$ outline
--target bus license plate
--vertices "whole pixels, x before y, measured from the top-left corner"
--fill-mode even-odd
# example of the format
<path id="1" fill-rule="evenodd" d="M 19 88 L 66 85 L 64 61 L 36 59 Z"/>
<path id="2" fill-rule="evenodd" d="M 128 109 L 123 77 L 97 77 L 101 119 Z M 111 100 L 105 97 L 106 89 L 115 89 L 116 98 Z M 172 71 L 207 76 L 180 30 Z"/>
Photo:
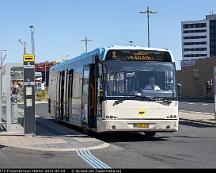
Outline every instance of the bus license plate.
<path id="1" fill-rule="evenodd" d="M 141 124 L 134 124 L 134 127 L 139 128 L 149 128 L 149 124 L 143 123 L 139 123 Z"/>

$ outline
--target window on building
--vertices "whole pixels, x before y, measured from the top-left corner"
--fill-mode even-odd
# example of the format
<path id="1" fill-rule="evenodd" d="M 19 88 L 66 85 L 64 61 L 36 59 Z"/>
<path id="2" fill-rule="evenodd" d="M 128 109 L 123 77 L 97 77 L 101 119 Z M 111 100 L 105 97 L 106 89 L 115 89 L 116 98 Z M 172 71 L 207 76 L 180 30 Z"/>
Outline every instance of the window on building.
<path id="1" fill-rule="evenodd" d="M 182 32 L 184 33 L 202 33 L 208 31 L 205 29 L 200 29 L 198 30 L 186 30 Z"/>
<path id="2" fill-rule="evenodd" d="M 184 45 L 203 45 L 207 44 L 207 42 L 185 42 Z"/>
<path id="3" fill-rule="evenodd" d="M 184 55 L 184 57 L 207 57 L 207 54 L 186 54 L 188 55 Z"/>
<path id="4" fill-rule="evenodd" d="M 184 51 L 207 51 L 207 48 L 185 48 Z"/>

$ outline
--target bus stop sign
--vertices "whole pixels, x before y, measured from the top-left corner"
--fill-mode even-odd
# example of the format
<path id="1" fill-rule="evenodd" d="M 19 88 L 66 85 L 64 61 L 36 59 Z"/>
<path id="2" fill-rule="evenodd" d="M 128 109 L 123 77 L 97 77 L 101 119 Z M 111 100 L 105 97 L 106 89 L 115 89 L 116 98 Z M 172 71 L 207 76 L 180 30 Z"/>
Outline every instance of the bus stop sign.
<path id="1" fill-rule="evenodd" d="M 33 54 L 24 54 L 23 60 L 24 70 L 24 133 L 26 134 L 30 134 L 34 135 L 36 132 L 36 127 L 35 108 L 35 58 Z"/>

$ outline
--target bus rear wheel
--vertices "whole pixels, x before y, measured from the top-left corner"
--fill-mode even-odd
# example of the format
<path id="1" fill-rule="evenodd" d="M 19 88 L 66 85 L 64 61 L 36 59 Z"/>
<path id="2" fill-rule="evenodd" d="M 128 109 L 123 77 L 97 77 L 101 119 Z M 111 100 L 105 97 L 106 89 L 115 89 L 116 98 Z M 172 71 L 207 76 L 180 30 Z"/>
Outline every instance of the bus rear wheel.
<path id="1" fill-rule="evenodd" d="M 157 132 L 144 132 L 145 134 L 145 136 L 150 137 L 154 137 L 156 133 Z"/>

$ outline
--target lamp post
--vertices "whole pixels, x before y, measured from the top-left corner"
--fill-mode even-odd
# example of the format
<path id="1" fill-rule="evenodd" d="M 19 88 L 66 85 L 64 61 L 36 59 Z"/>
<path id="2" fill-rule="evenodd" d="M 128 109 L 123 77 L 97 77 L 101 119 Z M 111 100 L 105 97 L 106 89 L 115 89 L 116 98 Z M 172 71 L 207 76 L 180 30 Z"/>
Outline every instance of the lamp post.
<path id="1" fill-rule="evenodd" d="M 134 45 L 134 42 L 133 41 L 129 41 L 129 45 L 132 46 Z"/>
<path id="2" fill-rule="evenodd" d="M 45 89 L 46 87 L 46 80 L 47 82 L 46 78 L 47 74 L 46 73 L 47 73 L 46 69 L 47 71 L 46 67 L 46 63 L 48 62 L 45 61 Z"/>
<path id="3" fill-rule="evenodd" d="M 34 26 L 33 25 L 29 26 L 29 27 L 31 31 L 31 36 L 32 50 L 32 54 L 35 55 L 35 50 L 34 37 Z"/>
<path id="4" fill-rule="evenodd" d="M 146 11 L 142 11 L 138 13 L 143 14 L 147 14 L 148 28 L 148 47 L 150 47 L 150 24 L 149 17 L 150 19 L 150 14 L 155 14 L 158 12 L 150 10 L 148 6 Z"/>
<path id="5" fill-rule="evenodd" d="M 26 42 L 22 42 L 20 38 L 18 41 L 24 48 L 24 54 L 26 54 Z"/>
<path id="6" fill-rule="evenodd" d="M 0 122 L 2 122 L 3 115 L 2 112 L 2 70 L 4 61 L 6 57 L 6 54 L 7 50 L 1 50 L 1 60 L 0 64 L 1 62 L 0 67 Z M 3 52 L 5 52 L 5 56 L 3 58 Z"/>

